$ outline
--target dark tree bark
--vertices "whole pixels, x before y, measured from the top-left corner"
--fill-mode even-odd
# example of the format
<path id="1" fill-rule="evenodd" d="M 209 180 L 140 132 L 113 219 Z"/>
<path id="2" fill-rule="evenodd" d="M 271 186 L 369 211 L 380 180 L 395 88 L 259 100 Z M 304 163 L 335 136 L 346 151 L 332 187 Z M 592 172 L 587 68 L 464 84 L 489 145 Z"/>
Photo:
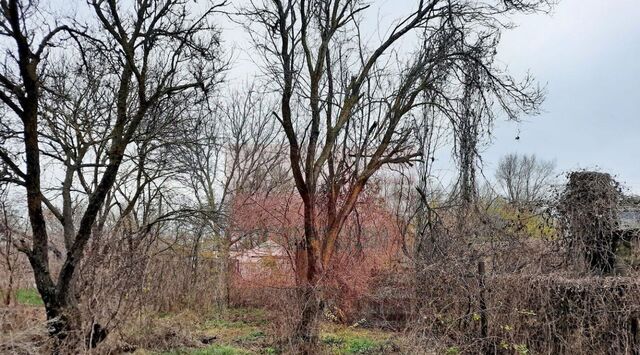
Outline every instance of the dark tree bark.
<path id="1" fill-rule="evenodd" d="M 488 38 L 482 38 L 472 44 L 466 42 L 473 36 L 464 28 L 465 14 L 474 13 L 480 25 L 495 29 L 501 25 L 493 17 L 516 9 L 535 10 L 540 1 L 518 1 L 511 4 L 469 4 L 465 2 L 420 1 L 413 12 L 401 20 L 379 44 L 371 49 L 362 41 L 358 18 L 369 6 L 357 0 L 288 1 L 274 0 L 250 8 L 245 12 L 262 29 L 249 28 L 275 80 L 280 101 L 280 112 L 273 114 L 281 124 L 289 145 L 289 155 L 293 178 L 304 205 L 304 237 L 300 250 L 303 268 L 297 270 L 301 300 L 303 308 L 296 335 L 305 344 L 317 340 L 315 323 L 322 306 L 319 280 L 330 270 L 341 231 L 371 177 L 383 167 L 390 164 L 407 164 L 418 159 L 421 153 L 407 119 L 418 106 L 432 105 L 453 111 L 457 97 L 441 97 L 457 83 L 462 63 L 469 62 L 486 71 L 494 70 L 484 57 L 475 54 L 474 46 L 490 47 Z M 398 43 L 411 32 L 418 32 L 422 41 L 412 57 L 396 73 L 384 65 Z M 519 103 L 536 105 L 539 100 L 535 91 L 528 93 L 528 89 L 502 82 L 494 76 L 494 89 L 505 91 L 503 103 L 518 96 L 526 97 Z M 439 102 L 423 102 L 424 92 L 432 92 Z M 350 40 L 357 43 L 354 49 L 348 45 Z M 345 36 L 350 30 L 357 35 L 351 37 Z M 326 198 L 325 206 L 318 202 Z"/>
<path id="2" fill-rule="evenodd" d="M 25 188 L 31 232 L 31 245 L 25 241 L 19 249 L 27 255 L 32 268 L 37 288 L 44 302 L 51 335 L 60 340 L 66 340 L 77 344 L 82 334 L 73 284 L 88 242 L 95 230 L 96 221 L 115 182 L 127 148 L 135 138 L 142 123 L 150 120 L 149 110 L 167 97 L 184 92 L 207 92 L 216 81 L 216 74 L 222 69 L 217 58 L 217 33 L 208 21 L 218 5 L 213 5 L 198 16 L 191 16 L 184 1 L 170 0 L 159 3 L 146 0 L 139 2 L 136 13 L 127 13 L 114 1 L 89 1 L 102 31 L 89 34 L 63 25 L 41 35 L 31 29 L 36 3 L 17 0 L 2 0 L 1 5 L 0 31 L 11 39 L 14 46 L 6 56 L 11 62 L 0 75 L 0 100 L 20 119 L 14 131 L 23 131 L 21 140 L 26 170 L 22 171 L 6 146 L 0 148 L 0 158 L 13 174 L 11 181 Z M 108 142 L 103 168 L 95 176 L 95 186 L 87 190 L 84 210 L 76 229 L 69 193 L 74 174 L 80 167 L 71 163 L 71 155 L 57 157 L 67 168 L 63 185 L 63 207 L 61 212 L 44 196 L 41 181 L 42 148 L 39 141 L 49 138 L 41 134 L 41 102 L 47 79 L 47 74 L 42 64 L 54 38 L 64 32 L 69 35 L 65 40 L 77 44 L 75 49 L 81 60 L 71 64 L 66 75 L 91 70 L 92 66 L 108 67 L 112 70 L 109 74 L 118 78 L 112 111 L 115 119 L 105 132 L 104 142 Z M 49 259 L 49 239 L 43 203 L 64 226 L 66 253 L 60 272 L 55 279 L 51 274 Z M 154 64 L 164 55 L 167 64 Z M 96 122 L 104 122 L 106 117 L 95 117 Z M 208 34 L 208 40 L 202 40 L 200 34 Z M 99 333 L 106 336 L 106 332 L 99 328 Z M 73 334 L 76 340 L 66 339 Z M 200 71 L 193 72 L 191 65 Z"/>
<path id="3" fill-rule="evenodd" d="M 316 320 L 322 307 L 321 279 L 330 272 L 333 257 L 337 250 L 340 233 L 371 177 L 385 166 L 392 164 L 407 164 L 419 159 L 421 152 L 408 119 L 418 107 L 428 105 L 451 114 L 457 113 L 458 89 L 466 62 L 486 73 L 485 91 L 497 94 L 501 99 L 496 101 L 515 117 L 520 111 L 534 111 L 541 98 L 536 89 L 515 84 L 500 72 L 485 55 L 492 50 L 502 24 L 496 18 L 506 13 L 537 10 L 545 1 L 476 2 L 431 0 L 418 2 L 413 12 L 398 22 L 381 42 L 371 48 L 362 38 L 359 18 L 369 6 L 357 0 L 275 0 L 252 6 L 246 11 L 251 20 L 262 28 L 248 27 L 272 76 L 280 101 L 280 113 L 273 113 L 281 125 L 289 143 L 289 155 L 293 178 L 304 205 L 304 235 L 300 250 L 298 276 L 302 309 L 296 335 L 303 344 L 304 353 L 317 338 Z M 397 50 L 397 44 L 411 32 L 418 33 L 420 43 L 396 72 L 387 67 L 389 56 Z M 493 35 L 479 35 L 467 23 L 469 18 Z M 427 97 L 437 98 L 428 102 Z"/>

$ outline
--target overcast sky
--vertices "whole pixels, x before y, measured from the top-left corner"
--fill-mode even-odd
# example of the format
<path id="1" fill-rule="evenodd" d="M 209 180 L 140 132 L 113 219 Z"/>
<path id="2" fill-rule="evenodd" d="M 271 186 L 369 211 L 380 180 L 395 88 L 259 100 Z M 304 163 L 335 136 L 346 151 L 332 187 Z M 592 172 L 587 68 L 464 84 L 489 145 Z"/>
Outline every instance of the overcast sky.
<path id="1" fill-rule="evenodd" d="M 539 158 L 557 161 L 558 174 L 577 169 L 597 169 L 611 173 L 635 193 L 640 194 L 640 97 L 640 0 L 561 0 L 550 15 L 529 15 L 515 19 L 518 27 L 503 34 L 498 57 L 516 77 L 521 77 L 528 69 L 547 89 L 547 98 L 540 116 L 524 118 L 523 123 L 496 122 L 493 142 L 483 153 L 485 175 L 491 178 L 498 160 L 502 155 L 513 152 L 530 154 L 535 153 Z M 409 13 L 416 5 L 416 0 L 374 0 L 372 10 L 367 14 L 366 25 L 376 26 L 371 41 L 383 36 L 391 21 Z M 227 30 L 227 40 L 236 46 L 235 78 L 249 78 L 252 65 L 242 51 L 248 44 L 236 28 Z M 442 176 L 453 176 L 452 171 L 443 171 Z"/>
<path id="2" fill-rule="evenodd" d="M 614 174 L 635 193 L 640 193 L 640 0 L 562 0 L 551 16 L 539 15 L 519 19 L 520 27 L 504 34 L 499 57 L 516 74 L 530 69 L 539 81 L 547 84 L 548 97 L 542 115 L 528 118 L 521 124 L 499 122 L 496 127 L 494 144 L 485 151 L 486 170 L 493 170 L 500 156 L 509 152 L 534 153 L 545 159 L 556 159 L 559 171 L 586 168 L 596 168 Z"/>

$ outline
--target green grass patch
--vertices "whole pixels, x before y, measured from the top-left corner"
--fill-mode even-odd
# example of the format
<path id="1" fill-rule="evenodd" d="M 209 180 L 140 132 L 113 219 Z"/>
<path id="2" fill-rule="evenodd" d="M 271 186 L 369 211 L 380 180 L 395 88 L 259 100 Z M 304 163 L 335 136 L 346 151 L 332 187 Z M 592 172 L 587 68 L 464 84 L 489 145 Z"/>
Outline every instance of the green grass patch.
<path id="1" fill-rule="evenodd" d="M 323 344 L 333 347 L 338 347 L 342 346 L 345 342 L 346 341 L 344 337 L 341 337 L 334 334 L 328 334 L 321 337 L 321 340 Z"/>
<path id="2" fill-rule="evenodd" d="M 199 349 L 184 349 L 176 350 L 169 352 L 160 353 L 160 355 L 247 355 L 251 353 L 240 348 L 235 347 L 226 345 L 215 345 L 210 347 Z"/>
<path id="3" fill-rule="evenodd" d="M 391 338 L 391 334 L 382 331 L 333 325 L 325 325 L 321 335 L 321 342 L 327 353 L 334 354 L 370 354 L 395 353 L 399 350 L 397 345 Z"/>
<path id="4" fill-rule="evenodd" d="M 216 318 L 214 319 L 210 319 L 205 321 L 204 326 L 207 328 L 244 328 L 249 326 L 244 322 L 242 321 L 236 321 L 225 319 L 220 318 Z"/>
<path id="5" fill-rule="evenodd" d="M 215 336 L 216 345 L 203 348 L 183 348 L 164 353 L 164 355 L 205 355 L 209 354 L 220 355 L 269 354 L 278 354 L 288 349 L 278 349 L 278 341 L 269 331 L 268 325 L 269 314 L 262 309 L 242 308 L 230 309 L 223 314 L 212 314 L 209 319 L 202 319 L 194 323 L 198 334 L 202 336 Z M 376 329 L 370 329 L 357 326 L 347 326 L 324 322 L 321 326 L 319 354 L 351 355 L 356 354 L 400 354 L 403 345 L 402 339 L 398 334 Z"/>
<path id="6" fill-rule="evenodd" d="M 366 338 L 354 338 L 348 340 L 346 344 L 346 353 L 351 354 L 366 354 L 381 348 L 381 344 L 379 342 Z"/>
<path id="7" fill-rule="evenodd" d="M 238 338 L 238 341 L 249 342 L 251 342 L 259 340 L 267 336 L 266 335 L 262 330 L 260 330 L 256 329 L 251 331 L 247 334 Z"/>
<path id="8" fill-rule="evenodd" d="M 44 305 L 44 304 L 37 290 L 32 288 L 27 289 L 20 289 L 16 291 L 16 298 L 17 302 L 24 305 L 35 306 L 40 306 Z"/>
<path id="9" fill-rule="evenodd" d="M 381 353 L 387 341 L 372 339 L 367 337 L 330 334 L 328 334 L 321 337 L 322 343 L 334 354 L 376 354 Z"/>
<path id="10" fill-rule="evenodd" d="M 240 346 L 253 348 L 262 346 L 268 338 L 262 325 L 265 318 L 263 311 L 257 311 L 253 309 L 230 309 L 227 314 L 204 321 L 200 327 L 200 331 L 209 336 L 216 336 L 220 344 L 231 344 Z"/>

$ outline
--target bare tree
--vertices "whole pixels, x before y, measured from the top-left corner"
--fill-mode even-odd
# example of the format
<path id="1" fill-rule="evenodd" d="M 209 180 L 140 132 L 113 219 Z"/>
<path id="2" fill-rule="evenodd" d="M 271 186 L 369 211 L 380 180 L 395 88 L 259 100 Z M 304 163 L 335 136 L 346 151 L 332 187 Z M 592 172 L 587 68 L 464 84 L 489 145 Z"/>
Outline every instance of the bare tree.
<path id="1" fill-rule="evenodd" d="M 5 306 L 10 306 L 14 290 L 19 263 L 19 253 L 16 247 L 16 235 L 21 234 L 16 232 L 17 227 L 14 218 L 14 214 L 12 210 L 9 206 L 9 200 L 6 182 L 0 185 L 0 256 L 3 266 L 6 270 L 6 283 L 3 287 L 4 298 L 3 302 Z"/>
<path id="2" fill-rule="evenodd" d="M 527 206 L 532 207 L 541 202 L 546 197 L 549 192 L 550 185 L 554 177 L 555 163 L 551 161 L 540 160 L 534 155 L 528 155 L 508 154 L 499 161 L 496 173 L 496 177 L 498 184 L 502 190 L 504 195 L 508 202 L 514 205 Z"/>
<path id="3" fill-rule="evenodd" d="M 253 1 L 245 11 L 253 22 L 249 31 L 264 62 L 264 70 L 273 82 L 280 101 L 280 110 L 273 115 L 280 123 L 288 141 L 290 162 L 295 184 L 304 204 L 304 240 L 300 243 L 298 264 L 299 296 L 303 302 L 302 313 L 294 339 L 303 345 L 301 351 L 310 353 L 317 339 L 316 321 L 322 305 L 320 282 L 330 269 L 340 233 L 369 179 L 385 165 L 411 163 L 422 155 L 409 120 L 419 106 L 430 105 L 453 117 L 458 110 L 465 75 L 473 68 L 481 73 L 477 82 L 484 107 L 497 106 L 513 119 L 523 112 L 534 112 L 543 97 L 529 77 L 520 84 L 499 69 L 492 60 L 504 16 L 518 12 L 532 12 L 543 8 L 547 1 L 419 1 L 412 13 L 398 21 L 381 41 L 370 47 L 361 31 L 362 16 L 369 6 L 358 0 L 321 0 Z M 411 32 L 419 35 L 418 48 L 413 48 L 406 60 L 399 60 L 398 46 Z M 392 67 L 391 60 L 400 65 L 395 71 Z"/>
<path id="4" fill-rule="evenodd" d="M 203 238 L 213 242 L 217 261 L 217 280 L 214 292 L 215 303 L 219 311 L 224 312 L 228 306 L 230 276 L 229 271 L 230 249 L 244 236 L 234 233 L 230 224 L 229 212 L 233 204 L 241 204 L 258 193 L 266 193 L 285 182 L 280 168 L 283 164 L 283 138 L 271 116 L 271 105 L 262 93 L 256 91 L 255 87 L 250 87 L 242 92 L 235 92 L 227 99 L 222 98 L 214 107 L 203 106 L 197 118 L 193 120 L 191 129 L 193 140 L 185 143 L 175 151 L 175 157 L 184 173 L 180 178 L 181 183 L 187 187 L 194 199 L 192 208 L 198 213 L 194 223 L 199 224 L 193 249 L 194 268 L 197 268 L 200 245 Z"/>
<path id="5" fill-rule="evenodd" d="M 455 155 L 458 161 L 458 170 L 459 174 L 456 189 L 456 194 L 462 205 L 462 218 L 468 210 L 471 204 L 476 201 L 477 195 L 476 172 L 476 166 L 480 157 L 479 148 L 483 128 L 491 125 L 491 122 L 485 122 L 488 115 L 483 111 L 486 107 L 483 102 L 477 100 L 482 100 L 482 84 L 479 82 L 481 73 L 476 66 L 472 65 L 465 74 L 464 81 L 463 96 L 460 105 L 459 113 L 452 123 L 454 133 Z"/>
<path id="6" fill-rule="evenodd" d="M 217 32 L 209 21 L 219 5 L 211 4 L 198 14 L 188 10 L 189 4 L 185 0 L 140 1 L 131 6 L 118 4 L 114 1 L 93 0 L 88 3 L 95 14 L 96 30 L 79 32 L 64 25 L 42 34 L 34 24 L 39 14 L 36 2 L 12 0 L 1 2 L 3 11 L 0 25 L 3 34 L 11 39 L 14 47 L 7 49 L 3 63 L 7 63 L 0 77 L 0 99 L 18 120 L 8 120 L 4 127 L 5 143 L 0 151 L 2 160 L 13 174 L 8 180 L 26 188 L 29 217 L 32 230 L 31 242 L 24 241 L 20 248 L 28 257 L 34 273 L 36 284 L 45 304 L 50 333 L 59 339 L 65 339 L 70 331 L 78 328 L 73 284 L 76 272 L 100 214 L 117 179 L 119 170 L 131 145 L 145 127 L 153 126 L 153 109 L 175 96 L 196 97 L 208 91 L 217 81 L 219 68 Z M 41 102 L 44 92 L 48 91 L 47 53 L 53 37 L 64 31 L 68 32 L 67 43 L 75 43 L 72 50 L 79 60 L 70 64 L 64 75 L 90 72 L 95 75 L 86 78 L 87 85 L 95 87 L 101 107 L 89 117 L 61 117 L 62 125 L 55 125 L 51 135 L 40 134 L 43 121 Z M 58 278 L 52 277 L 48 255 L 49 237 L 43 210 L 43 203 L 64 226 L 66 253 Z M 41 167 L 50 158 L 63 162 L 65 174 L 62 186 L 62 211 L 58 208 L 55 199 L 45 193 L 50 190 L 41 185 Z M 87 167 L 92 170 L 93 182 L 82 186 L 83 193 L 74 197 L 69 193 L 76 177 L 81 184 Z M 19 160 L 24 158 L 26 171 L 20 165 Z M 67 93 L 50 91 L 54 94 L 64 95 Z M 78 198 L 74 208 L 72 200 Z"/>

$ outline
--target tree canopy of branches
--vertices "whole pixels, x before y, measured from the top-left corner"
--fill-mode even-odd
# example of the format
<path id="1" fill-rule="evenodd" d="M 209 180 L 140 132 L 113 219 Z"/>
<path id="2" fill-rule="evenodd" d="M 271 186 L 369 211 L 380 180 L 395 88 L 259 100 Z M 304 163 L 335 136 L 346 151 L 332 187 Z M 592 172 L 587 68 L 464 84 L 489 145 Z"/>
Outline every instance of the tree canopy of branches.
<path id="1" fill-rule="evenodd" d="M 419 176 L 418 197 L 401 182 L 397 208 L 408 212 L 417 203 L 419 238 L 426 238 L 431 222 L 427 181 L 440 135 L 452 137 L 459 173 L 456 194 L 468 206 L 476 197 L 476 172 L 482 139 L 489 135 L 497 116 L 517 121 L 522 115 L 537 113 L 545 95 L 530 75 L 517 81 L 495 60 L 501 32 L 511 27 L 512 16 L 548 10 L 553 0 L 419 0 L 376 41 L 366 29 L 371 6 L 364 0 L 248 0 L 240 12 L 265 80 L 224 96 L 219 89 L 227 63 L 222 59 L 220 32 L 213 21 L 225 1 L 194 5 L 188 0 L 88 0 L 84 20 L 51 14 L 36 0 L 0 0 L 0 33 L 3 55 L 0 67 L 0 182 L 24 189 L 30 233 L 4 226 L 12 246 L 26 255 L 45 306 L 51 336 L 59 341 L 78 342 L 85 329 L 78 313 L 79 290 L 91 281 L 80 276 L 87 253 L 99 260 L 90 245 L 123 230 L 130 245 L 137 245 L 161 224 L 179 216 L 180 235 L 188 235 L 191 269 L 196 273 L 203 238 L 213 242 L 220 276 L 214 294 L 221 310 L 226 307 L 230 250 L 241 238 L 227 214 L 248 196 L 269 193 L 282 187 L 297 191 L 303 208 L 303 236 L 296 235 L 295 276 L 302 309 L 293 337 L 301 353 L 314 353 L 318 337 L 317 321 L 327 296 L 322 284 L 333 275 L 336 256 L 353 241 L 340 240 L 355 225 L 359 237 L 358 204 L 370 204 L 378 190 L 370 182 L 395 169 L 417 166 Z M 537 201 L 552 169 L 530 157 L 506 159 L 500 177 L 512 201 Z M 60 257 L 60 266 L 49 259 L 51 253 Z M 91 324 L 91 332 L 104 333 L 97 324 Z M 57 251 L 58 234 L 65 252 Z M 412 202 L 400 201 L 411 194 Z"/>
<path id="2" fill-rule="evenodd" d="M 249 87 L 246 93 L 234 92 L 232 97 L 200 113 L 192 119 L 190 128 L 191 138 L 186 141 L 172 153 L 182 173 L 178 180 L 187 188 L 194 201 L 190 202 L 196 212 L 197 236 L 194 242 L 194 268 L 197 268 L 197 258 L 201 240 L 211 236 L 217 248 L 218 262 L 218 282 L 215 291 L 215 300 L 219 310 L 224 310 L 228 305 L 229 273 L 229 249 L 242 239 L 243 234 L 234 236 L 229 214 L 234 204 L 243 204 L 242 200 L 259 193 L 267 194 L 288 180 L 288 173 L 283 162 L 283 139 L 269 111 L 270 106 L 264 96 L 253 87 Z"/>
<path id="3" fill-rule="evenodd" d="M 204 98 L 217 82 L 220 70 L 218 32 L 210 21 L 219 5 L 211 4 L 197 14 L 186 0 L 138 1 L 133 4 L 121 4 L 115 1 L 93 0 L 87 2 L 93 15 L 84 25 L 69 19 L 66 25 L 58 25 L 60 18 L 50 19 L 34 1 L 8 0 L 1 2 L 0 30 L 6 42 L 0 77 L 0 98 L 8 112 L 2 122 L 2 146 L 0 153 L 4 169 L 3 180 L 25 187 L 32 235 L 20 238 L 20 250 L 26 254 L 33 269 L 37 288 L 44 301 L 51 334 L 62 340 L 78 328 L 75 312 L 74 276 L 91 236 L 100 234 L 103 219 L 114 205 L 119 205 L 121 214 L 128 214 L 149 181 L 143 173 L 146 159 L 161 149 L 163 144 L 151 144 L 152 138 L 176 117 L 162 114 L 167 107 L 186 107 L 180 102 L 193 103 Z M 52 274 L 49 261 L 49 236 L 44 206 L 63 227 L 66 250 L 62 266 L 56 278 Z M 118 178 L 121 165 L 131 160 L 137 161 L 133 181 L 134 191 L 124 202 L 113 199 L 112 189 Z M 62 185 L 43 186 L 42 166 L 61 167 Z M 61 65 L 53 65 L 64 56 L 53 45 L 62 46 L 73 60 L 64 59 Z"/>
<path id="4" fill-rule="evenodd" d="M 554 176 L 555 163 L 551 161 L 540 160 L 534 155 L 526 155 L 508 154 L 499 161 L 496 173 L 496 179 L 504 195 L 508 202 L 514 205 L 527 206 L 531 207 L 542 202 L 549 192 L 550 185 Z"/>
<path id="5" fill-rule="evenodd" d="M 499 111 L 511 119 L 517 119 L 521 113 L 535 113 L 544 96 L 530 77 L 518 82 L 497 65 L 494 58 L 500 33 L 510 15 L 545 10 L 549 2 L 540 0 L 496 1 L 418 1 L 410 14 L 400 19 L 379 42 L 368 41 L 361 25 L 369 5 L 359 0 L 266 0 L 252 2 L 244 11 L 252 23 L 248 30 L 263 61 L 263 70 L 271 82 L 280 102 L 280 110 L 272 114 L 280 123 L 288 141 L 290 163 L 296 187 L 304 203 L 304 239 L 300 246 L 299 280 L 302 298 L 306 300 L 296 337 L 308 346 L 318 338 L 314 325 L 322 300 L 317 288 L 321 279 L 330 269 L 340 232 L 369 179 L 384 167 L 395 164 L 409 164 L 420 159 L 421 151 L 414 134 L 413 117 L 419 107 L 428 106 L 449 118 L 455 130 L 479 129 L 477 119 L 466 125 L 471 112 L 488 124 Z M 411 36 L 417 36 L 416 45 L 403 54 L 401 49 Z M 464 147 L 466 153 L 475 148 L 472 144 Z"/>

